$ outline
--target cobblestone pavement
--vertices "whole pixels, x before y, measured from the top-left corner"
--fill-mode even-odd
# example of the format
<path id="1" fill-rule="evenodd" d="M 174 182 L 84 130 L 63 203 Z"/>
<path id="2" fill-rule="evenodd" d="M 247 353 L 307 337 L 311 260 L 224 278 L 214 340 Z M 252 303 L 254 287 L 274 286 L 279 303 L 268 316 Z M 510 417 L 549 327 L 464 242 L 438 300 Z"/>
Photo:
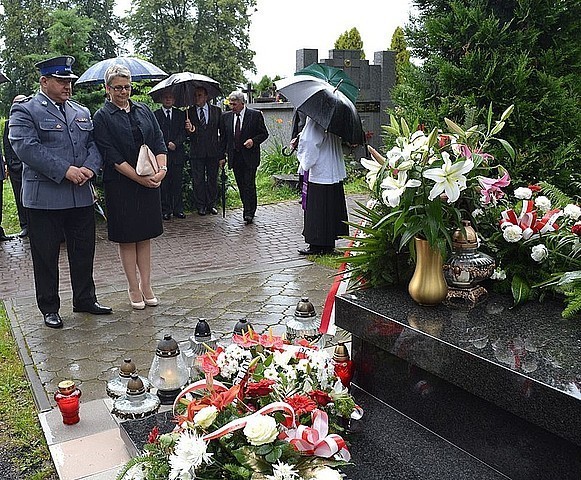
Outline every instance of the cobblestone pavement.
<path id="1" fill-rule="evenodd" d="M 245 317 L 260 331 L 272 327 L 275 333 L 283 333 L 286 319 L 293 314 L 296 304 L 303 295 L 309 297 L 319 314 L 333 278 L 334 270 L 313 263 L 299 256 L 296 250 L 304 245 L 302 234 L 302 210 L 296 200 L 267 206 L 259 206 L 254 225 L 244 226 L 241 209 L 228 211 L 226 217 L 189 215 L 185 220 L 174 219 L 164 223 L 165 234 L 153 241 L 153 284 L 161 305 L 140 311 L 131 310 L 127 296 L 125 280 L 114 244 L 107 240 L 105 224 L 99 223 L 97 231 L 95 279 L 99 301 L 114 308 L 113 315 L 99 316 L 72 312 L 70 285 L 65 250 L 61 251 L 61 312 L 66 326 L 61 331 L 44 327 L 34 297 L 32 268 L 27 238 L 0 243 L 0 298 L 4 300 L 40 410 L 51 408 L 52 394 L 60 380 L 71 377 L 82 388 L 84 401 L 105 397 L 105 382 L 125 357 L 131 357 L 143 374 L 147 374 L 157 341 L 169 332 L 180 342 L 191 336 L 198 317 L 207 318 L 214 333 L 220 337 L 228 337 L 237 321 Z"/>

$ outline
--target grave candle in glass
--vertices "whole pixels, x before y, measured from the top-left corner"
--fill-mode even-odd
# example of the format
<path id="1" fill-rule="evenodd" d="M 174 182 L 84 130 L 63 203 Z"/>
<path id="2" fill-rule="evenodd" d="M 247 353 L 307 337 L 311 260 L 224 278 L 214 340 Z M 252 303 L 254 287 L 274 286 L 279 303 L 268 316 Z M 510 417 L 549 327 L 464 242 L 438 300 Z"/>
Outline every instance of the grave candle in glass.
<path id="1" fill-rule="evenodd" d="M 78 423 L 80 419 L 79 416 L 79 409 L 81 393 L 80 389 L 78 389 L 73 381 L 69 380 L 59 382 L 58 387 L 58 391 L 54 393 L 54 397 L 62 416 L 64 424 L 70 425 Z"/>

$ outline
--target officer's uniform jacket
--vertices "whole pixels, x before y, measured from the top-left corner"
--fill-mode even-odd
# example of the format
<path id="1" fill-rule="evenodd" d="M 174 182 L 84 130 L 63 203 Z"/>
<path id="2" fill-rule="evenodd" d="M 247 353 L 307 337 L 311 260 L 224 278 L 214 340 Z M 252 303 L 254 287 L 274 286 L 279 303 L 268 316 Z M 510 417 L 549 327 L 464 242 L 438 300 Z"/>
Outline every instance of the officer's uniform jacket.
<path id="1" fill-rule="evenodd" d="M 40 92 L 33 97 L 12 106 L 9 119 L 9 139 L 14 150 L 23 164 L 22 203 L 27 208 L 54 210 L 91 206 L 95 201 L 91 182 L 86 182 L 81 186 L 74 184 L 64 177 L 70 165 L 89 168 L 96 174 L 102 166 L 102 159 L 93 139 L 93 125 L 89 110 L 85 107 L 72 101 L 66 101 L 65 106 L 66 120 L 55 104 L 46 96 Z"/>

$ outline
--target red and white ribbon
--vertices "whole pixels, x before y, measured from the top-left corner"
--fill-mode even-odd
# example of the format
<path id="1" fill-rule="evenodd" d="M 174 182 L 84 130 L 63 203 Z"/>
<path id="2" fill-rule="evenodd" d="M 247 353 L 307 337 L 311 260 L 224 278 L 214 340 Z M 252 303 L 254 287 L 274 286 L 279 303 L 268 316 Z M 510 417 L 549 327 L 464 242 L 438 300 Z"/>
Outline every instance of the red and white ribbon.
<path id="1" fill-rule="evenodd" d="M 248 422 L 248 420 L 252 417 L 260 415 L 266 415 L 278 411 L 282 411 L 288 414 L 293 420 L 293 426 L 296 425 L 295 418 L 295 413 L 292 406 L 285 402 L 273 402 L 252 414 L 245 417 L 239 418 L 227 424 L 215 431 L 202 437 L 206 441 L 208 441 L 216 439 L 240 429 L 244 428 Z"/>
<path id="2" fill-rule="evenodd" d="M 279 438 L 286 440 L 300 452 L 309 455 L 313 455 L 325 458 L 329 458 L 336 455 L 345 461 L 349 461 L 351 457 L 345 442 L 342 437 L 336 434 L 328 434 L 328 416 L 326 412 L 316 409 L 311 413 L 312 419 L 312 428 L 301 424 L 298 428 L 288 430 L 280 434 Z"/>

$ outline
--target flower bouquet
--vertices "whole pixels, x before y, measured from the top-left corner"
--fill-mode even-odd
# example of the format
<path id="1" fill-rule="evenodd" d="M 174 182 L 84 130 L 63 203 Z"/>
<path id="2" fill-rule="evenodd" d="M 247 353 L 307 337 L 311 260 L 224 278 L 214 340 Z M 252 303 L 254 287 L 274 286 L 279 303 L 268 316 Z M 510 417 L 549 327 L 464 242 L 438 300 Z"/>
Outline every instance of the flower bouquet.
<path id="1" fill-rule="evenodd" d="M 350 418 L 360 418 L 362 412 L 334 373 L 334 366 L 328 354 L 309 345 L 290 345 L 271 333 L 259 335 L 251 330 L 243 335 L 233 335 L 233 344 L 210 351 L 198 358 L 197 364 L 204 377 L 182 390 L 174 405 L 177 425 L 173 432 L 161 435 L 153 431 L 142 455 L 131 460 L 119 475 L 118 479 L 240 479 L 263 480 L 342 479 L 337 467 L 349 463 L 350 454 L 344 437 L 345 427 Z"/>
<path id="2" fill-rule="evenodd" d="M 570 198 L 547 182 L 514 190 L 515 200 L 509 198 L 507 188 L 512 184 L 509 173 L 490 152 L 505 152 L 514 160 L 514 148 L 498 136 L 513 109 L 511 105 L 494 123 L 491 107 L 485 124 L 463 128 L 449 119 L 444 119 L 450 133 L 444 133 L 435 128 L 426 136 L 422 126 L 412 130 L 404 119 L 397 121 L 394 116 L 384 131 L 395 137 L 395 144 L 384 156 L 370 147 L 371 159 L 360 159 L 367 171 L 366 180 L 374 198 L 366 205 L 359 205 L 357 212 L 361 222 L 351 224 L 358 232 L 351 240 L 349 263 L 352 290 L 368 284 L 374 286 L 403 283 L 409 268 L 401 257 L 410 262 L 410 240 L 416 236 L 424 239 L 445 254 L 454 230 L 462 229 L 461 220 L 470 220 L 478 232 L 480 249 L 491 255 L 500 266 L 493 276 L 500 291 L 512 293 L 516 306 L 535 296 L 541 297 L 542 287 L 564 294 L 566 305 L 563 315 L 569 317 L 581 310 L 581 210 L 578 199 Z M 490 150 L 495 143 L 503 148 Z"/>
<path id="3" fill-rule="evenodd" d="M 516 305 L 523 303 L 541 292 L 540 288 L 549 288 L 564 294 L 566 305 L 562 315 L 567 318 L 581 310 L 581 207 L 555 187 L 545 182 L 539 184 L 515 188 L 512 197 L 503 196 L 484 203 L 472 215 L 482 237 L 484 245 L 495 257 L 499 266 L 492 278 L 499 282 L 499 290 L 511 291 Z"/>
<path id="4" fill-rule="evenodd" d="M 452 234 L 479 204 L 483 188 L 492 191 L 508 184 L 508 174 L 489 151 L 494 141 L 513 157 L 515 152 L 506 141 L 497 137 L 513 110 L 510 106 L 497 121 L 493 122 L 492 109 L 489 109 L 486 126 L 477 125 L 464 129 L 449 119 L 444 119 L 451 133 L 444 133 L 435 128 L 426 134 L 422 125 L 410 127 L 404 118 L 399 121 L 392 115 L 390 125 L 382 128 L 395 139 L 395 143 L 384 156 L 370 147 L 371 159 L 361 159 L 361 163 L 368 171 L 366 179 L 373 197 L 369 205 L 360 205 L 355 214 L 362 221 L 351 224 L 360 233 L 351 239 L 354 243 L 350 250 L 354 255 L 349 260 L 355 289 L 366 283 L 373 285 L 402 283 L 409 271 L 401 257 L 409 259 L 414 237 L 427 240 L 431 247 L 438 248 L 443 255 L 452 243 Z"/>

